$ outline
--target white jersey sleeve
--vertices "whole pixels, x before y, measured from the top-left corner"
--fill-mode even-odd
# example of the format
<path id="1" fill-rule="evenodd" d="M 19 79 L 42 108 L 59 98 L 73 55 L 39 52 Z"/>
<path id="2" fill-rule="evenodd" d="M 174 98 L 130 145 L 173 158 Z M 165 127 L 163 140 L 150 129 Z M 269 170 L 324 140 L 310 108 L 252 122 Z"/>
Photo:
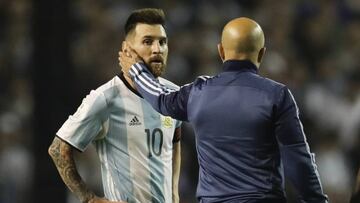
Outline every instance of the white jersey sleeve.
<path id="1" fill-rule="evenodd" d="M 71 115 L 58 131 L 56 135 L 74 147 L 83 152 L 89 144 L 95 139 L 102 129 L 102 125 L 106 117 L 107 102 L 104 94 L 100 91 L 96 90 L 92 90 L 89 95 L 88 95 L 83 99 L 82 103 L 75 113 L 76 114 Z"/>

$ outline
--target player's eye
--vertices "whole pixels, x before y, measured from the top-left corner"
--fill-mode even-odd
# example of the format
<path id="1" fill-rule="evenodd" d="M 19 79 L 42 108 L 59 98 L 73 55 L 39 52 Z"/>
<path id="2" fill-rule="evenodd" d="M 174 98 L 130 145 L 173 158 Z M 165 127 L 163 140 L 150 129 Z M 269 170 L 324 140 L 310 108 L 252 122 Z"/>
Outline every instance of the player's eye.
<path id="1" fill-rule="evenodd" d="M 163 46 L 167 44 L 167 39 L 161 39 L 159 42 L 161 46 Z"/>
<path id="2" fill-rule="evenodd" d="M 152 45 L 153 41 L 154 40 L 149 39 L 145 39 L 144 41 L 143 39 L 143 44 L 148 45 Z"/>

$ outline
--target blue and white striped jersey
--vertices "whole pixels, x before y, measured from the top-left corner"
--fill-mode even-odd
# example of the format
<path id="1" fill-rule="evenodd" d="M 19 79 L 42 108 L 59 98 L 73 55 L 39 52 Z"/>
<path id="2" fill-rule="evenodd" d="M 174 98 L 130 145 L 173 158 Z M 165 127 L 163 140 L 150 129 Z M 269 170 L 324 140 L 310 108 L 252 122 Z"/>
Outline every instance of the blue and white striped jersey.
<path id="1" fill-rule="evenodd" d="M 102 179 L 105 197 L 113 201 L 126 201 L 130 203 L 143 203 L 150 202 L 163 203 L 172 201 L 172 164 L 173 138 L 175 129 L 181 125 L 180 122 L 169 117 L 163 116 L 157 112 L 142 98 L 135 91 L 131 91 L 130 87 L 122 75 L 114 78 L 97 89 L 90 92 L 82 102 L 74 115 L 70 116 L 57 133 L 57 136 L 83 152 L 89 144 L 94 142 L 100 159 L 101 165 Z M 178 87 L 164 79 L 159 78 L 160 82 L 169 87 L 176 88 Z"/>
<path id="2" fill-rule="evenodd" d="M 293 184 L 298 193 L 299 202 L 306 203 L 314 202 L 321 203 L 327 202 L 327 197 L 323 192 L 314 159 L 314 155 L 310 152 L 299 116 L 298 108 L 292 94 L 284 85 L 257 75 L 257 67 L 249 61 L 230 60 L 223 63 L 223 72 L 213 77 L 199 77 L 193 83 L 183 86 L 177 91 L 169 89 L 158 82 L 142 63 L 136 63 L 131 67 L 130 72 L 138 90 L 144 97 L 157 111 L 181 120 L 188 121 L 193 125 L 196 136 L 196 141 L 199 166 L 199 181 L 197 191 L 197 197 L 201 203 L 225 202 L 232 203 L 286 202 L 284 191 L 285 174 Z"/>

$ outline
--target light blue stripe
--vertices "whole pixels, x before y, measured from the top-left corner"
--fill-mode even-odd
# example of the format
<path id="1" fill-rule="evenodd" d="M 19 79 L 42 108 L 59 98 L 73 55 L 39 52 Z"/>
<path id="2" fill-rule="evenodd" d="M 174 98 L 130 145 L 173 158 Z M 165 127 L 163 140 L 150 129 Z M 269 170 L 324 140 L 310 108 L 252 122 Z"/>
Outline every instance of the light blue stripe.
<path id="1" fill-rule="evenodd" d="M 159 157 L 152 152 L 152 156 L 150 157 L 149 158 L 150 180 L 150 188 L 152 196 L 152 203 L 163 203 L 165 202 L 164 179 L 164 164 L 160 157 Z M 144 122 L 145 128 L 150 130 L 150 134 L 152 134 L 154 130 L 154 125 L 155 127 L 161 129 L 161 121 L 160 114 L 157 113 L 153 110 L 152 109 L 150 105 L 144 101 L 142 101 L 142 105 L 144 116 Z M 154 146 L 156 146 L 156 150 L 157 150 L 160 143 L 160 139 L 155 139 L 155 143 Z M 151 149 L 152 143 L 152 141 L 150 141 L 150 147 Z M 164 136 L 163 139 L 165 139 Z"/>
<path id="2" fill-rule="evenodd" d="M 131 201 L 133 194 L 133 185 L 132 180 L 130 174 L 130 159 L 128 151 L 127 126 L 127 122 L 125 117 L 126 113 L 124 104 L 124 100 L 119 96 L 118 96 L 112 99 L 111 109 L 109 121 L 109 130 L 107 136 L 102 141 L 105 146 L 106 144 L 105 151 L 107 155 L 107 159 L 110 170 L 110 175 L 114 182 L 114 191 L 111 192 L 111 188 L 106 188 L 110 191 L 107 193 L 117 196 L 116 192 L 121 194 L 119 198 L 126 201 Z M 111 91 L 118 91 L 118 88 L 106 90 L 104 95 L 111 94 Z M 109 180 L 107 178 L 102 180 L 104 181 L 104 191 L 106 186 L 109 187 L 110 185 L 109 183 L 105 183 Z M 115 93 L 119 95 L 121 94 Z"/>
<path id="3" fill-rule="evenodd" d="M 149 162 L 150 168 L 150 179 L 151 177 L 150 183 L 152 198 L 152 202 L 155 203 L 163 203 L 165 202 L 164 185 L 164 172 L 163 163 L 158 157 L 154 156 L 150 158 L 150 164 Z"/>

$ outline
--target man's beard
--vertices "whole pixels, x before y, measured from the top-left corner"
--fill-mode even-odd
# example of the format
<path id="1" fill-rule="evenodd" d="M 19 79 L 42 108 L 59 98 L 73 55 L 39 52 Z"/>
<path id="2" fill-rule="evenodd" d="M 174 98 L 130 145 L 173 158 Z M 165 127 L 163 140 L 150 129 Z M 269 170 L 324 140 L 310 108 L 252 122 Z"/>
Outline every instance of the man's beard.
<path id="1" fill-rule="evenodd" d="M 149 68 L 152 74 L 156 77 L 157 77 L 161 76 L 165 69 L 165 66 L 167 65 L 163 64 L 157 64 L 149 63 L 151 64 L 147 64 L 147 65 Z"/>
<path id="2" fill-rule="evenodd" d="M 161 57 L 153 57 L 155 58 L 151 58 L 146 64 L 149 68 L 150 72 L 156 77 L 157 77 L 161 76 L 164 71 L 166 67 L 166 63 L 164 59 Z"/>

